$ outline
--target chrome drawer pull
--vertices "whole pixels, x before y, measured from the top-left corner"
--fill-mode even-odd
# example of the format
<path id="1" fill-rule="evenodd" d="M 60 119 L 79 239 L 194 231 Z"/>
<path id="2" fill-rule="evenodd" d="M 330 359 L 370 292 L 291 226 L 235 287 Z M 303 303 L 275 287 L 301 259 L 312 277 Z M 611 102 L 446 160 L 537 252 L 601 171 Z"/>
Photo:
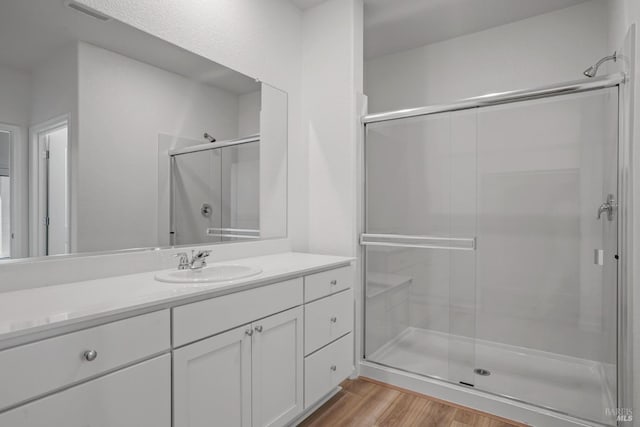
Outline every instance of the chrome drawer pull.
<path id="1" fill-rule="evenodd" d="M 336 365 L 333 365 L 330 367 L 331 371 L 336 371 L 337 369 Z"/>
<path id="2" fill-rule="evenodd" d="M 248 336 L 252 336 L 253 334 L 253 330 L 251 329 L 247 329 L 245 332 L 246 335 Z"/>
<path id="3" fill-rule="evenodd" d="M 98 354 L 97 351 L 93 350 L 88 350 L 83 353 L 83 359 L 90 362 L 95 360 L 96 359 Z"/>
<path id="4" fill-rule="evenodd" d="M 255 328 L 256 332 L 261 333 L 263 331 L 263 327 L 261 326 L 256 326 Z"/>
<path id="5" fill-rule="evenodd" d="M 331 317 L 330 321 L 333 323 L 336 323 L 337 321 L 337 317 L 333 316 L 335 317 Z"/>
<path id="6" fill-rule="evenodd" d="M 330 284 L 333 286 L 337 285 L 337 280 L 335 279 L 333 280 L 331 280 Z"/>

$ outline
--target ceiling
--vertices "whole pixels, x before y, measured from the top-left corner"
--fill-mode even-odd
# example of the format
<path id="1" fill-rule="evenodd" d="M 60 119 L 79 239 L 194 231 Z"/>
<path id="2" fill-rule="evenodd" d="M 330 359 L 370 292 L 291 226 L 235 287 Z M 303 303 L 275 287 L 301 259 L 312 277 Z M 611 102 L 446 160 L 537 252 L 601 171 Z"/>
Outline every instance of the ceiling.
<path id="1" fill-rule="evenodd" d="M 58 50 L 78 41 L 84 41 L 178 74 L 193 80 L 239 94 L 248 93 L 259 89 L 260 85 L 252 78 L 234 71 L 221 65 L 117 21 L 112 20 L 104 22 L 67 7 L 63 0 L 0 1 L 0 64 L 28 73 L 35 67 L 55 54 Z"/>
<path id="2" fill-rule="evenodd" d="M 365 59 L 409 49 L 484 30 L 578 4 L 588 0 L 364 0 L 364 43 Z M 307 9 L 323 2 L 323 0 L 290 0 L 301 9 Z"/>

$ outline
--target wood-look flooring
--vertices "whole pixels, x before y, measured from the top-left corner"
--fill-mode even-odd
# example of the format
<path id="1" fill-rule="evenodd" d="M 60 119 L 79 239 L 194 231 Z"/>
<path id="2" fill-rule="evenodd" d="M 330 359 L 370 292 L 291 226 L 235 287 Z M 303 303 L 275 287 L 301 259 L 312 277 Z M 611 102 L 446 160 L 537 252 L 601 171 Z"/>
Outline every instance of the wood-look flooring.
<path id="1" fill-rule="evenodd" d="M 428 427 L 521 427 L 521 424 L 427 396 L 361 377 L 355 380 L 346 380 L 342 385 L 343 389 L 299 425 L 304 427 L 337 426 L 371 427 L 369 426 L 402 427 L 418 426 Z"/>

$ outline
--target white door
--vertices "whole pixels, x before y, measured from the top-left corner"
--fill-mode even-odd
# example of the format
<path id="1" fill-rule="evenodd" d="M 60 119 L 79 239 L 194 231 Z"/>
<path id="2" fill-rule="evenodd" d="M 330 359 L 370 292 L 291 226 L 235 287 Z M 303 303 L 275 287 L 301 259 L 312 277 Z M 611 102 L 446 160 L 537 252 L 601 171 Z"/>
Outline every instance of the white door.
<path id="1" fill-rule="evenodd" d="M 64 116 L 35 126 L 30 129 L 31 151 L 30 174 L 30 255 L 37 256 L 63 254 L 72 252 L 70 238 L 69 149 L 68 117 Z"/>
<path id="2" fill-rule="evenodd" d="M 250 324 L 187 346 L 174 351 L 173 364 L 174 410 L 174 427 L 218 426 L 223 427 L 249 427 L 251 423 L 251 352 L 252 346 L 251 335 L 253 331 Z"/>
<path id="3" fill-rule="evenodd" d="M 269 317 L 254 323 L 252 362 L 252 393 L 253 397 L 252 408 L 253 426 L 284 426 L 303 410 L 303 321 L 302 308 L 298 307 Z"/>
<path id="4" fill-rule="evenodd" d="M 171 427 L 171 402 L 170 355 L 167 354 L 96 379 L 0 414 L 0 426 L 26 427 Z"/>
<path id="5" fill-rule="evenodd" d="M 68 155 L 68 128 L 64 126 L 47 134 L 47 150 L 48 154 L 47 161 L 47 214 L 48 218 L 47 227 L 47 255 L 64 254 L 70 252 L 69 243 L 68 186 L 68 167 L 67 163 Z"/>
<path id="6" fill-rule="evenodd" d="M 11 133 L 0 130 L 0 258 L 9 258 L 11 255 L 11 219 L 10 215 L 11 211 L 11 177 L 11 172 L 10 168 L 11 158 Z"/>

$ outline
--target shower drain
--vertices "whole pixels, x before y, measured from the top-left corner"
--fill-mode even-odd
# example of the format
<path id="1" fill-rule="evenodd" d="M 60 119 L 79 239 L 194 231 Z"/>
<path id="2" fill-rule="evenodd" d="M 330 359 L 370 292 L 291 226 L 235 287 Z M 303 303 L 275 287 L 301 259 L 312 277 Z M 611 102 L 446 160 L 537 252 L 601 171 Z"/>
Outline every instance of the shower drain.
<path id="1" fill-rule="evenodd" d="M 476 368 L 475 370 L 474 368 L 474 373 L 478 375 L 484 376 L 488 376 L 491 375 L 491 372 L 488 370 L 480 368 Z"/>

